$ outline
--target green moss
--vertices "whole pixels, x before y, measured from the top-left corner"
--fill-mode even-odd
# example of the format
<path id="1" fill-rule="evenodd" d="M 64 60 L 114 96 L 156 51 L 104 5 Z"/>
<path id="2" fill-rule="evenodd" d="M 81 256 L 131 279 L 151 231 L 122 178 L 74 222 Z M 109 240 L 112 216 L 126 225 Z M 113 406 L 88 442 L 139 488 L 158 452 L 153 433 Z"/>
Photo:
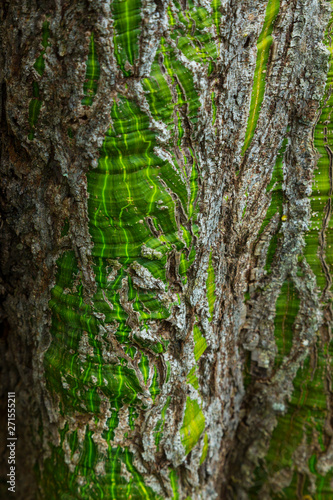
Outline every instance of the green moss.
<path id="1" fill-rule="evenodd" d="M 171 470 L 169 474 L 170 482 L 172 488 L 173 494 L 172 500 L 179 500 L 178 485 L 178 476 L 176 471 L 175 470 Z"/>
<path id="2" fill-rule="evenodd" d="M 207 433 L 205 433 L 204 438 L 204 443 L 202 451 L 202 454 L 200 460 L 200 465 L 205 461 L 207 456 L 209 444 L 209 441 Z"/>
<path id="3" fill-rule="evenodd" d="M 194 347 L 194 352 L 195 360 L 198 361 L 199 359 L 205 351 L 207 347 L 207 343 L 205 338 L 203 336 L 198 326 L 194 325 L 193 329 Z"/>

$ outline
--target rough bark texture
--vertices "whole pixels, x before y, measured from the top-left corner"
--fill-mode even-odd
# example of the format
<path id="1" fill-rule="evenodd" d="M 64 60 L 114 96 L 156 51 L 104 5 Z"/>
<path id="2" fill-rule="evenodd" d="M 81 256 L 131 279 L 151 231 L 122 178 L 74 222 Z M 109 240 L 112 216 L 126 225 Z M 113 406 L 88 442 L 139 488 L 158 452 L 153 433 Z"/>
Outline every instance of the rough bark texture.
<path id="1" fill-rule="evenodd" d="M 13 1 L 1 3 L 2 42 L 1 145 L 1 260 L 3 391 L 16 391 L 18 427 L 18 499 L 131 498 L 209 499 L 332 498 L 333 419 L 331 322 L 332 246 L 331 198 L 332 190 L 330 31 L 331 2 L 320 0 L 228 0 L 168 2 L 163 0 L 89 1 Z M 6 453 L 2 449 L 2 466 L 6 475 Z"/>

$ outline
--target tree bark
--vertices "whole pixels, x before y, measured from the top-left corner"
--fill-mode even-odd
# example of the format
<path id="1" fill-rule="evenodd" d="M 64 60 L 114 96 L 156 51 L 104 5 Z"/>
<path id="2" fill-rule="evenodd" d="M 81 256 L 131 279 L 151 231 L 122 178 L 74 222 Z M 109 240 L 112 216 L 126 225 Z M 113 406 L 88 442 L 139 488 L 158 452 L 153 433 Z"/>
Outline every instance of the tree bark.
<path id="1" fill-rule="evenodd" d="M 3 381 L 1 406 L 6 409 L 6 391 L 17 392 L 17 496 L 26 499 L 210 499 L 333 498 L 332 294 L 332 188 L 331 3 L 323 0 L 228 0 L 168 2 L 163 0 L 25 1 L 2 1 L 1 145 L 1 264 Z M 4 478 L 8 470 L 6 446 L 1 453 Z M 3 480 L 1 492 L 5 499 L 8 487 Z"/>

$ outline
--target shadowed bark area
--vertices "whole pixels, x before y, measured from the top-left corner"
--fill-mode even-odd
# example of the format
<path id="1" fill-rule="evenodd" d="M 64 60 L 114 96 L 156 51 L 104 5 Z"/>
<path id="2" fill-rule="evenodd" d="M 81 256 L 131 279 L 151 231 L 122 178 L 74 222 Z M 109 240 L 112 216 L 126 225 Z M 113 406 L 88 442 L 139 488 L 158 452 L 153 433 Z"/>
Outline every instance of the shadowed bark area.
<path id="1" fill-rule="evenodd" d="M 144 0 L 1 2 L 2 48 L 1 266 L 3 391 L 17 391 L 17 498 L 66 499 L 176 499 L 329 498 L 333 494 L 331 293 L 332 237 L 331 3 L 320 0 L 226 0 L 174 2 Z M 1 449 L 2 478 L 6 476 L 6 449 Z M 7 496 L 6 479 L 1 480 L 1 495 Z"/>

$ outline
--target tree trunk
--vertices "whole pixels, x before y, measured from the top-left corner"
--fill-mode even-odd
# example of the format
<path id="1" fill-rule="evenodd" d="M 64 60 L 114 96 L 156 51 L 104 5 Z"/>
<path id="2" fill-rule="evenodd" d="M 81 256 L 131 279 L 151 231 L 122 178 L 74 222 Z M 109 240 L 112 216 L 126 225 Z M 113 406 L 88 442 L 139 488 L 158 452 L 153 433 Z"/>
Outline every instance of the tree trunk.
<path id="1" fill-rule="evenodd" d="M 53 1 L 2 0 L 2 58 L 1 263 L 3 383 L 2 408 L 7 412 L 7 391 L 16 392 L 16 494 L 19 499 L 210 499 L 333 498 L 332 292 L 333 238 L 331 215 L 332 177 L 331 65 L 331 3 L 323 0 L 228 0 L 167 2 L 163 0 Z M 2 447 L 3 478 L 8 474 L 8 450 Z M 8 484 L 3 480 L 1 494 L 6 499 Z M 4 413 L 3 427 L 7 438 L 7 417 Z"/>

